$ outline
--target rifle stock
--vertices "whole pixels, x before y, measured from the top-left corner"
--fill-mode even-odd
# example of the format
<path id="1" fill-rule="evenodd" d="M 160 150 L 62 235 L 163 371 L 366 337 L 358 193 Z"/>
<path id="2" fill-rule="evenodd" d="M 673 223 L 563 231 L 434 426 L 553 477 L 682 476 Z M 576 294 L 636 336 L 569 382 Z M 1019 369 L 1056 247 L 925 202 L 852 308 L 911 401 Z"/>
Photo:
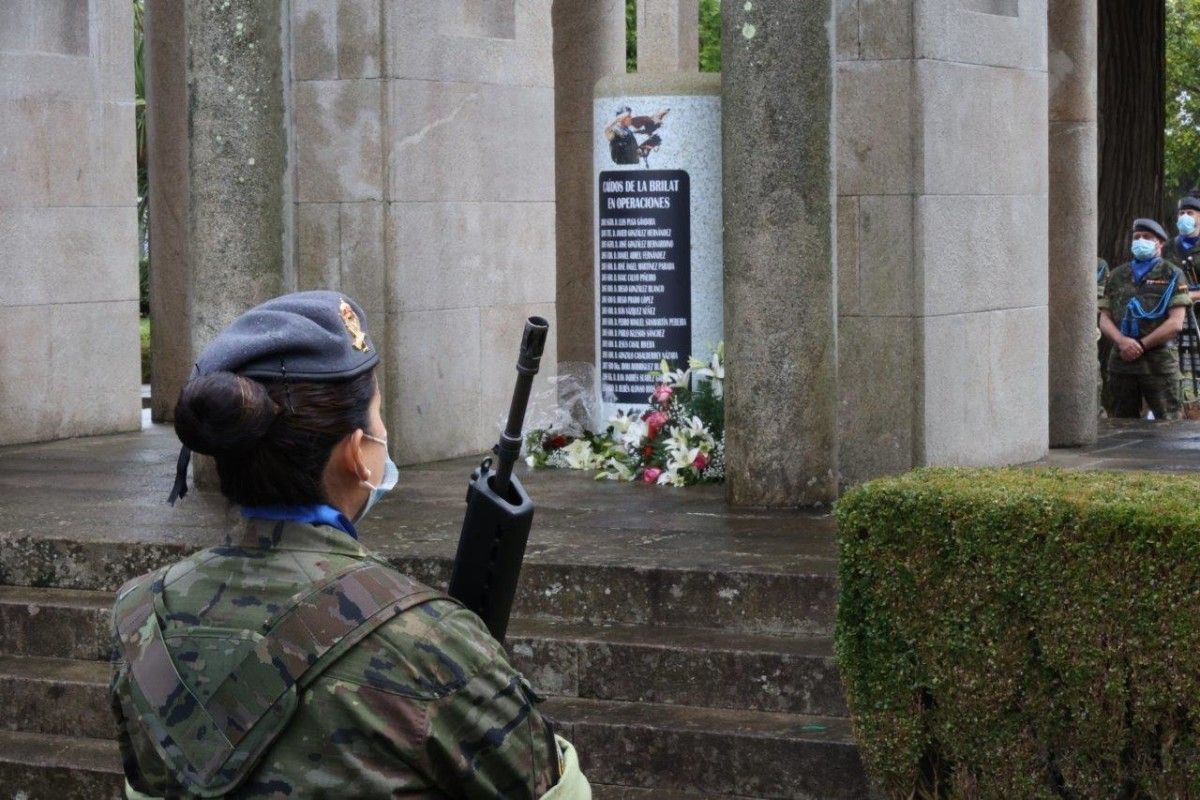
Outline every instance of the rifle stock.
<path id="1" fill-rule="evenodd" d="M 467 493 L 467 507 L 448 590 L 450 595 L 479 615 L 495 638 L 503 643 L 534 513 L 533 504 L 521 483 L 512 473 L 522 442 L 522 429 L 534 377 L 538 371 L 549 325 L 541 317 L 530 317 L 525 324 L 517 366 L 518 376 L 505 429 L 495 449 L 496 466 L 489 457 L 472 474 Z"/>

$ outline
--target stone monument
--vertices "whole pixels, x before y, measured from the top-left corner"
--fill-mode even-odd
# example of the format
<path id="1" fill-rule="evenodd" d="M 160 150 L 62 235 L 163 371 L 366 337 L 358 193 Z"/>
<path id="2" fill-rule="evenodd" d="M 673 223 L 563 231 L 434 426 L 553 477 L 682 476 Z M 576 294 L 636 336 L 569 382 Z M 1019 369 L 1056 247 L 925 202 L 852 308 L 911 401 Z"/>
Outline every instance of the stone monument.
<path id="1" fill-rule="evenodd" d="M 685 369 L 689 354 L 706 358 L 723 338 L 723 318 L 720 75 L 691 73 L 652 76 L 624 75 L 603 79 L 596 87 L 594 104 L 595 256 L 597 377 L 604 419 L 616 410 L 644 406 L 654 384 L 648 374 L 665 359 L 673 369 Z"/>

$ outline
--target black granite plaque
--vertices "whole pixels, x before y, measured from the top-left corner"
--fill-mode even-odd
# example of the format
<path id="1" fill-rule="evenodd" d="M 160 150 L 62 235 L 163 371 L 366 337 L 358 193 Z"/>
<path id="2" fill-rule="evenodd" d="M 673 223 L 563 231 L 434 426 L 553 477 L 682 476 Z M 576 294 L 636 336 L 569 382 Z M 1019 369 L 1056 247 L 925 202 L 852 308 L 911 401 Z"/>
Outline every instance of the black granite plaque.
<path id="1" fill-rule="evenodd" d="M 620 404 L 645 404 L 655 385 L 649 374 L 664 358 L 676 369 L 685 368 L 691 345 L 690 185 L 687 172 L 680 170 L 601 171 L 599 181 L 599 305 L 601 394 L 606 400 Z"/>

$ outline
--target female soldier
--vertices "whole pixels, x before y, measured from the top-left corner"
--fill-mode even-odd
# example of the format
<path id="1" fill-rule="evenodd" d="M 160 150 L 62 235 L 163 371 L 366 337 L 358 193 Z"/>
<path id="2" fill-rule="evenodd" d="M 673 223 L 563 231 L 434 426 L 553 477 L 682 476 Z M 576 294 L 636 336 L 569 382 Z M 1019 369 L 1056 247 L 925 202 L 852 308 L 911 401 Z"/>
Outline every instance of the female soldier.
<path id="1" fill-rule="evenodd" d="M 389 457 L 374 369 L 380 361 L 359 306 L 335 292 L 289 294 L 256 307 L 237 320 L 204 351 L 177 404 L 175 428 L 184 446 L 173 496 L 185 494 L 188 449 L 215 457 L 222 494 L 241 508 L 243 523 L 223 544 L 129 583 L 118 594 L 113 616 L 117 647 L 112 691 L 129 797 L 575 798 L 591 796 L 570 745 L 555 736 L 536 706 L 538 698 L 476 616 L 445 596 L 396 572 L 357 542 L 355 525 L 396 482 L 397 469 Z"/>

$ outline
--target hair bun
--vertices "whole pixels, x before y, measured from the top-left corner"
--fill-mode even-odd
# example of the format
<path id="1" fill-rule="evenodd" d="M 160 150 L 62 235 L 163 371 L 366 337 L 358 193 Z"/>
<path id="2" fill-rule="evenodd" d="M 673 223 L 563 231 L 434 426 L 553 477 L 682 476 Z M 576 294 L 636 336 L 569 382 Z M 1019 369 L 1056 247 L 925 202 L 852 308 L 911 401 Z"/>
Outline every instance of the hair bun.
<path id="1" fill-rule="evenodd" d="M 194 452 L 214 456 L 236 455 L 250 450 L 264 437 L 279 414 L 280 408 L 271 398 L 265 386 L 260 382 L 228 372 L 216 372 L 190 379 L 182 389 L 176 406 L 174 426 L 180 441 Z"/>

